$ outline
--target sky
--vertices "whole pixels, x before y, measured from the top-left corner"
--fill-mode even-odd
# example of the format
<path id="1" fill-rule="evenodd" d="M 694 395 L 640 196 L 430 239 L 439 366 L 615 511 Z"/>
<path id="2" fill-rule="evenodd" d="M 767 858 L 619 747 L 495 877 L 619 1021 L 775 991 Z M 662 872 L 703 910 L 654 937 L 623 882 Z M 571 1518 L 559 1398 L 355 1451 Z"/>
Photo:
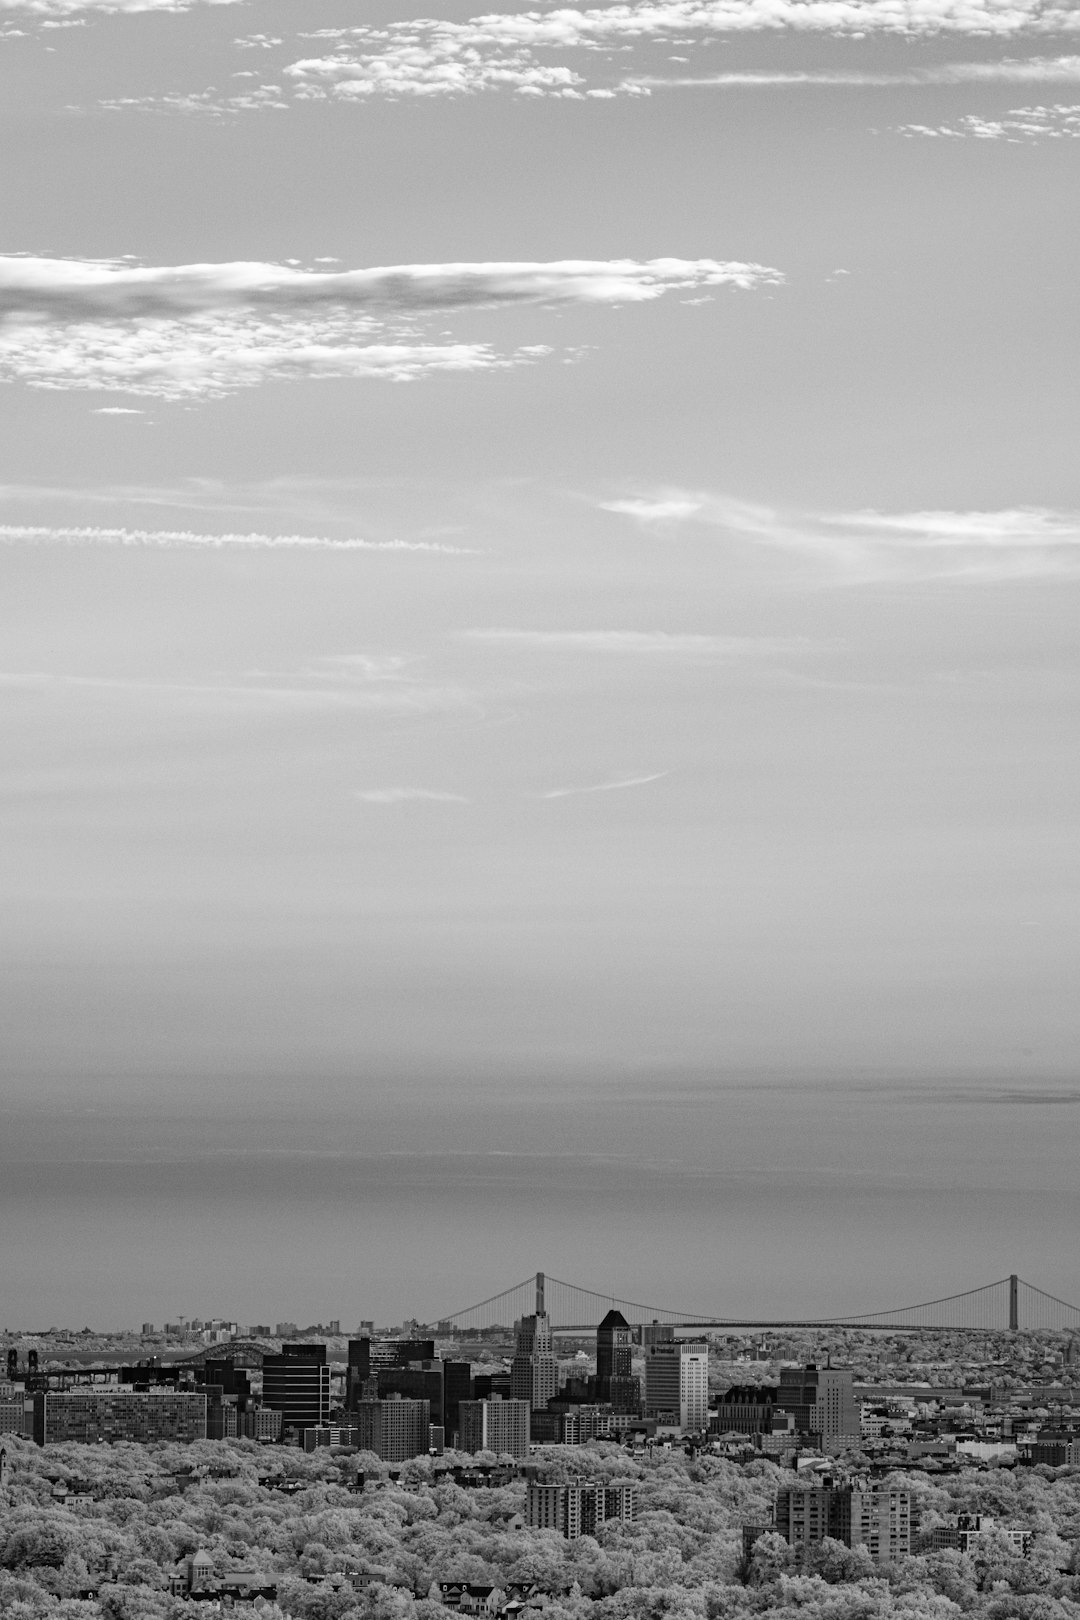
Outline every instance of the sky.
<path id="1" fill-rule="evenodd" d="M 1079 905 L 1080 485 L 1078 426 L 1080 8 L 1034 0 L 660 0 L 493 11 L 451 0 L 0 0 L 0 1031 L 0 1326 L 95 1325 L 223 1314 L 243 1321 L 438 1318 L 542 1269 L 588 1288 L 694 1313 L 793 1315 L 887 1309 L 1019 1274 L 1076 1301 Z"/>

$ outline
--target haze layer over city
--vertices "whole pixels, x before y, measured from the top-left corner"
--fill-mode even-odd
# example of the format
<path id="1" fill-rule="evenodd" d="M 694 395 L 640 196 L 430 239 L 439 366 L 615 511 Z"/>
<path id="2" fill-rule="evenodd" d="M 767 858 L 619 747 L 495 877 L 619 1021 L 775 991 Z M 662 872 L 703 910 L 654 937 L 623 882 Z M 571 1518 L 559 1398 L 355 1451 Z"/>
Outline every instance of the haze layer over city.
<path id="1" fill-rule="evenodd" d="M 1076 10 L 1031 0 L 755 7 L 751 0 L 478 15 L 456 0 L 430 16 L 343 1 L 0 0 L 0 248 L 0 1029 L 0 1215 L 5 1325 L 103 1327 L 176 1319 L 437 1321 L 541 1269 L 611 1297 L 704 1316 L 830 1318 L 913 1304 L 1017 1275 L 1067 1301 L 1076 1299 L 1078 550 Z"/>

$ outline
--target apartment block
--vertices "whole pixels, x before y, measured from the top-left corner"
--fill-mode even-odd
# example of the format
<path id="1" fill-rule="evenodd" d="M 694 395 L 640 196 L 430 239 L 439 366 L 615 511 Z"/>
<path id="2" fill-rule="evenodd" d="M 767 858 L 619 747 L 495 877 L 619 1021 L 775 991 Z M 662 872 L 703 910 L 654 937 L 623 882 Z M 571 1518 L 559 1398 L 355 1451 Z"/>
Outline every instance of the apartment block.
<path id="1" fill-rule="evenodd" d="M 636 1515 L 637 1487 L 635 1482 L 598 1483 L 580 1480 L 565 1484 L 529 1483 L 526 1504 L 526 1521 L 530 1528 L 556 1530 L 568 1539 L 576 1539 L 583 1535 L 593 1535 L 600 1524 L 612 1521 L 632 1523 Z"/>

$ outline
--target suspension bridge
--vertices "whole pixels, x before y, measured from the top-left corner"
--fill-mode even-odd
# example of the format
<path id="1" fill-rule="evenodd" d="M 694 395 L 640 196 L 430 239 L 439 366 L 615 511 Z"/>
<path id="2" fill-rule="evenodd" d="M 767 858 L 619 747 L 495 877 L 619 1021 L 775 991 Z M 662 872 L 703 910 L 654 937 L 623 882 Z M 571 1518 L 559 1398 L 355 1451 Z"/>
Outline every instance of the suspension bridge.
<path id="1" fill-rule="evenodd" d="M 757 1328 L 891 1328 L 901 1331 L 1080 1331 L 1080 1306 L 1072 1305 L 1013 1275 L 957 1294 L 917 1304 L 845 1316 L 776 1320 L 757 1315 L 723 1316 L 703 1311 L 683 1311 L 632 1302 L 538 1273 L 489 1298 L 439 1320 L 439 1330 L 465 1334 L 490 1332 L 504 1326 L 509 1332 L 517 1318 L 535 1312 L 548 1314 L 554 1334 L 591 1333 L 610 1309 L 617 1309 L 631 1326 L 658 1324 L 686 1330 Z"/>

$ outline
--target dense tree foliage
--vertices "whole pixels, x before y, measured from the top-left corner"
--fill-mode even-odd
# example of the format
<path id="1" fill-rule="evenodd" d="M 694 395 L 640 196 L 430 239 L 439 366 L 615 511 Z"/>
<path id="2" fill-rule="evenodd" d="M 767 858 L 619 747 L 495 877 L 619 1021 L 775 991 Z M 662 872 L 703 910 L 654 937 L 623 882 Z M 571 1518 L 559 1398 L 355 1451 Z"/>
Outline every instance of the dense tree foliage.
<path id="1" fill-rule="evenodd" d="M 191 1446 L 37 1447 L 9 1440 L 10 1488 L 0 1511 L 0 1614 L 9 1620 L 173 1620 L 199 1612 L 169 1591 L 169 1577 L 183 1557 L 202 1549 L 221 1567 L 256 1569 L 278 1588 L 277 1603 L 264 1607 L 265 1620 L 444 1620 L 436 1582 L 536 1583 L 549 1591 L 547 1620 L 741 1620 L 766 1613 L 783 1620 L 946 1620 L 961 1615 L 987 1620 L 1080 1620 L 1080 1470 L 983 1470 L 934 1480 L 912 1474 L 889 1477 L 913 1492 L 924 1528 L 972 1510 L 1035 1534 L 1029 1557 L 1019 1557 L 1005 1536 L 988 1537 L 977 1560 L 953 1551 L 927 1553 L 879 1567 L 864 1553 L 827 1540 L 799 1561 L 781 1538 L 770 1532 L 743 1558 L 741 1526 L 768 1521 L 782 1470 L 767 1460 L 744 1465 L 661 1450 L 637 1460 L 611 1445 L 545 1450 L 535 1459 L 545 1479 L 636 1477 L 639 1483 L 638 1517 L 633 1525 L 611 1524 L 576 1542 L 521 1526 L 525 1487 L 521 1480 L 496 1489 L 461 1489 L 426 1459 L 407 1464 L 395 1482 L 377 1459 L 208 1442 Z M 348 1490 L 358 1466 L 370 1479 L 362 1495 Z M 261 1482 L 269 1476 L 298 1483 L 293 1495 Z M 58 1484 L 83 1499 L 64 1504 L 57 1497 Z M 357 1570 L 373 1577 L 357 1589 Z"/>

